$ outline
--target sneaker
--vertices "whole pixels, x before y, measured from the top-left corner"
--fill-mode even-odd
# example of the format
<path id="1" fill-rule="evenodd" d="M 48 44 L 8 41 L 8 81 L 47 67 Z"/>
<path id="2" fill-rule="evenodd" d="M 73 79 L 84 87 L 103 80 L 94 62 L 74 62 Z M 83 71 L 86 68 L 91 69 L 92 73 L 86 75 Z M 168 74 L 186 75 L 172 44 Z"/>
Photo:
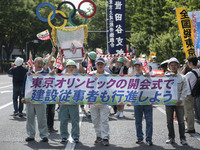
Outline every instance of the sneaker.
<path id="1" fill-rule="evenodd" d="M 137 139 L 136 144 L 142 144 L 143 142 L 143 140 L 138 140 Z"/>
<path id="2" fill-rule="evenodd" d="M 25 140 L 27 142 L 34 141 L 34 138 L 27 137 Z"/>
<path id="3" fill-rule="evenodd" d="M 60 142 L 64 143 L 68 141 L 67 138 L 62 138 L 62 141 Z"/>
<path id="4" fill-rule="evenodd" d="M 13 116 L 17 116 L 19 114 L 17 113 L 13 113 Z"/>
<path id="5" fill-rule="evenodd" d="M 175 143 L 175 142 L 174 138 L 169 138 L 166 140 L 166 144 L 168 144 Z"/>
<path id="6" fill-rule="evenodd" d="M 185 133 L 195 133 L 195 129 L 193 130 L 186 130 Z"/>
<path id="7" fill-rule="evenodd" d="M 117 117 L 121 114 L 120 113 L 118 110 L 117 113 L 113 116 Z"/>
<path id="8" fill-rule="evenodd" d="M 97 143 L 102 142 L 102 138 L 99 137 L 98 136 L 94 142 Z"/>
<path id="9" fill-rule="evenodd" d="M 48 129 L 49 134 L 50 133 L 54 133 L 59 131 L 53 128 L 52 129 Z"/>
<path id="10" fill-rule="evenodd" d="M 120 118 L 124 117 L 123 112 L 120 112 L 119 116 Z"/>
<path id="11" fill-rule="evenodd" d="M 44 142 L 48 142 L 48 138 L 46 137 L 44 137 L 44 139 L 43 137 L 41 141 Z"/>
<path id="12" fill-rule="evenodd" d="M 149 141 L 146 141 L 146 144 L 150 146 L 154 144 L 153 143 L 151 140 L 147 140 Z"/>
<path id="13" fill-rule="evenodd" d="M 149 147 L 150 146 L 154 144 L 153 143 L 151 140 L 147 140 L 146 143 Z"/>
<path id="14" fill-rule="evenodd" d="M 187 145 L 188 144 L 186 140 L 187 139 L 181 139 L 181 144 L 183 145 Z"/>
<path id="15" fill-rule="evenodd" d="M 109 140 L 107 139 L 103 139 L 103 142 L 104 146 L 109 146 Z"/>
<path id="16" fill-rule="evenodd" d="M 74 143 L 79 143 L 79 139 L 75 138 L 74 141 Z"/>
<path id="17" fill-rule="evenodd" d="M 19 117 L 23 117 L 23 114 L 21 113 L 19 113 Z"/>

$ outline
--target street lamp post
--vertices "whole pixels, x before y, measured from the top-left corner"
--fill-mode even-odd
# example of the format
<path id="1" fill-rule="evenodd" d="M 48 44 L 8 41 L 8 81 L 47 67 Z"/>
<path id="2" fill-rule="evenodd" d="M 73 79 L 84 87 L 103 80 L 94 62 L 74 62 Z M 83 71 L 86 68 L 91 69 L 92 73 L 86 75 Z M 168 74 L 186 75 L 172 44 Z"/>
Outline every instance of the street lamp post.
<path id="1" fill-rule="evenodd" d="M 28 42 L 26 42 L 26 51 L 27 57 L 26 57 L 28 61 L 29 54 L 28 45 L 28 44 L 32 42 L 36 44 L 40 42 L 36 39 Z"/>

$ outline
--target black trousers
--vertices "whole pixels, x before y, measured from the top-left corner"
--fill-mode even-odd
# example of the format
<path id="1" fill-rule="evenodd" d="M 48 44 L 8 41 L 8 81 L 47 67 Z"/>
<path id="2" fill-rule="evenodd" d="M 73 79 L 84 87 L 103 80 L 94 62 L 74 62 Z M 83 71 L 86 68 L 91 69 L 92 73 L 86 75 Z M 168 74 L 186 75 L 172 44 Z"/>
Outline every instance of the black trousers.
<path id="1" fill-rule="evenodd" d="M 47 123 L 48 129 L 53 129 L 54 123 L 55 109 L 55 104 L 47 104 L 47 111 L 46 109 L 47 117 Z"/>

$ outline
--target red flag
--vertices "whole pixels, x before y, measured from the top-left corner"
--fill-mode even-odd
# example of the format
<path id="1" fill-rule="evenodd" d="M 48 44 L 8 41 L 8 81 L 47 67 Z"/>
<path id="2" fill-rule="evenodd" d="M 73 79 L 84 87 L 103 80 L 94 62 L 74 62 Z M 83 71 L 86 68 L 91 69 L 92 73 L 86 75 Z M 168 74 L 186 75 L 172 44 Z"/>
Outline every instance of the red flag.
<path id="1" fill-rule="evenodd" d="M 37 34 L 37 38 L 41 40 L 47 40 L 51 39 L 50 35 L 48 30 L 46 30 Z"/>
<path id="2" fill-rule="evenodd" d="M 90 60 L 87 65 L 87 73 L 88 75 L 91 71 L 92 63 Z"/>
<path id="3" fill-rule="evenodd" d="M 34 65 L 33 60 L 30 58 L 29 57 L 28 64 L 32 69 L 33 71 Z"/>
<path id="4" fill-rule="evenodd" d="M 63 68 L 62 61 L 61 61 L 59 53 L 58 54 L 56 60 L 56 65 L 55 65 L 58 69 L 63 70 Z"/>

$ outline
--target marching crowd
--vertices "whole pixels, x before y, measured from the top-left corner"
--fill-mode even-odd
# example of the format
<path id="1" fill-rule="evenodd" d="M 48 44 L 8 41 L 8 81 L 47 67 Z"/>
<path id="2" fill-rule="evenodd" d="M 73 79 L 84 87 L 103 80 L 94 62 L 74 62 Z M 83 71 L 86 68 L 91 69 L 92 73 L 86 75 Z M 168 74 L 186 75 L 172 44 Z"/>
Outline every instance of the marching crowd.
<path id="1" fill-rule="evenodd" d="M 54 66 L 55 62 L 54 55 L 57 49 L 53 48 L 51 54 L 46 60 L 41 57 L 34 58 L 34 70 L 29 70 L 23 66 L 23 59 L 18 57 L 15 61 L 15 65 L 8 72 L 8 74 L 13 76 L 13 96 L 14 116 L 18 116 L 23 117 L 22 110 L 23 112 L 23 103 L 25 103 L 25 84 L 27 75 L 34 73 L 78 73 L 101 74 L 123 74 L 142 75 L 149 76 L 154 75 L 154 73 L 151 66 L 149 66 L 149 72 L 145 73 L 143 70 L 143 63 L 130 56 L 130 60 L 126 56 L 120 57 L 114 57 L 109 60 L 105 58 L 99 58 L 95 52 L 86 52 L 82 61 L 76 62 L 70 59 L 65 60 L 61 54 L 61 59 L 63 63 L 64 69 L 60 70 Z M 200 94 L 194 97 L 190 94 L 197 81 L 196 75 L 200 77 L 200 71 L 198 68 L 198 59 L 194 56 L 189 56 L 182 68 L 181 68 L 178 60 L 173 57 L 168 60 L 168 71 L 164 72 L 167 75 L 177 76 L 177 86 L 178 100 L 175 106 L 165 106 L 167 118 L 168 137 L 166 143 L 175 143 L 175 134 L 173 120 L 174 122 L 174 114 L 176 114 L 179 129 L 180 143 L 187 146 L 187 142 L 185 132 L 190 133 L 195 133 L 194 121 L 200 123 Z M 39 105 L 33 104 L 26 104 L 26 129 L 28 136 L 26 139 L 27 142 L 34 141 L 36 131 L 35 120 L 35 115 L 37 116 L 38 128 L 42 142 L 48 142 L 48 132 L 59 132 L 54 127 L 55 104 L 43 104 Z M 136 133 L 137 138 L 136 143 L 141 144 L 145 140 L 147 145 L 153 145 L 152 139 L 153 131 L 153 105 L 134 105 L 134 109 Z M 79 123 L 79 105 L 69 105 L 61 104 L 59 107 L 59 114 L 61 142 L 67 142 L 69 137 L 68 126 L 69 119 L 71 120 L 72 126 L 71 135 L 75 143 L 79 143 L 80 130 Z M 96 135 L 95 143 L 102 142 L 104 146 L 109 146 L 109 137 L 110 133 L 109 128 L 109 124 L 110 106 L 106 105 L 90 105 L 90 112 Z M 123 117 L 124 105 L 114 105 L 113 108 L 116 117 Z M 142 129 L 143 115 L 146 122 L 146 126 L 145 137 Z M 185 127 L 184 118 L 187 124 L 187 130 Z M 84 105 L 80 105 L 81 109 L 84 110 Z M 92 65 L 88 68 L 89 61 Z M 61 53 L 60 49 L 58 53 Z M 19 102 L 17 101 L 19 96 Z"/>

